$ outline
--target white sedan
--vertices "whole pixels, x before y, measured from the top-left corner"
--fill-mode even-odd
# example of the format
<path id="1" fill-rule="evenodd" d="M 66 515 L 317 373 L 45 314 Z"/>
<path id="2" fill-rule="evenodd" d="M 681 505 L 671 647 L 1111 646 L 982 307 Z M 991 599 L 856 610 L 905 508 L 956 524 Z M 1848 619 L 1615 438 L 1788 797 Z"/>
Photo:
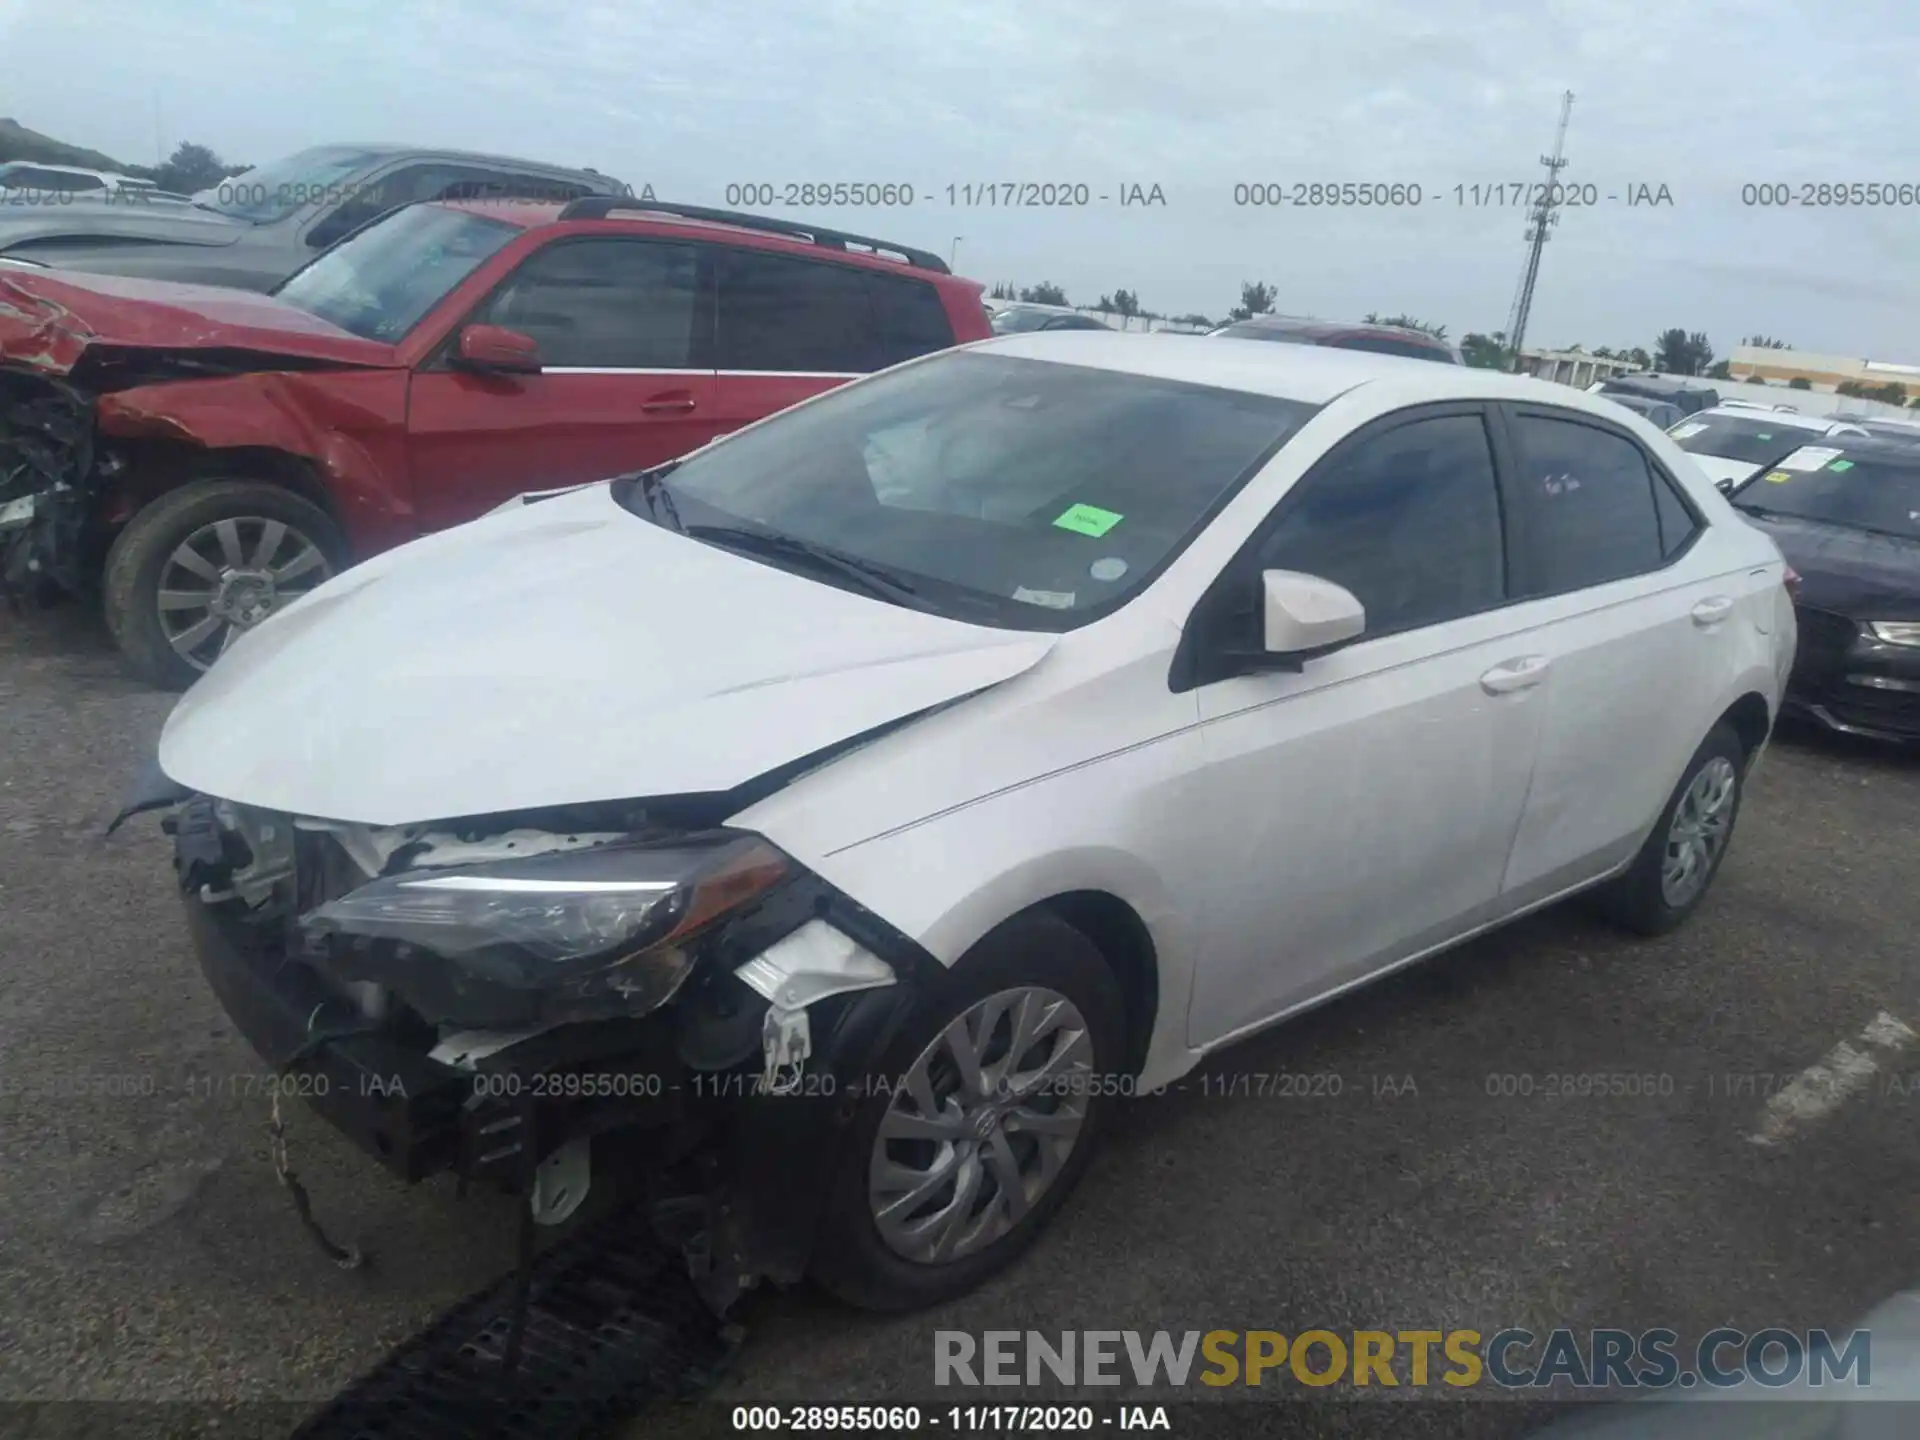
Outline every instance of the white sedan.
<path id="1" fill-rule="evenodd" d="M 1586 890 L 1632 930 L 1664 932 L 1698 907 L 1729 847 L 1747 774 L 1769 738 L 1796 641 L 1784 560 L 1664 434 L 1597 397 L 1525 378 L 1342 350 L 1073 333 L 1006 337 L 927 357 L 832 391 L 656 470 L 542 498 L 392 551 L 342 574 L 243 637 L 178 704 L 160 742 L 186 909 L 206 975 L 245 1035 L 368 1154 L 410 1180 L 444 1168 L 525 1190 L 537 1220 L 565 1221 L 613 1148 L 639 1157 L 713 1197 L 718 1304 L 752 1279 L 815 1276 L 860 1305 L 914 1307 L 962 1292 L 1011 1261 L 1068 1197 L 1117 1098 L 1174 1084 L 1219 1047 L 1531 910 Z M 404 1095 L 365 1081 L 404 1073 Z"/>

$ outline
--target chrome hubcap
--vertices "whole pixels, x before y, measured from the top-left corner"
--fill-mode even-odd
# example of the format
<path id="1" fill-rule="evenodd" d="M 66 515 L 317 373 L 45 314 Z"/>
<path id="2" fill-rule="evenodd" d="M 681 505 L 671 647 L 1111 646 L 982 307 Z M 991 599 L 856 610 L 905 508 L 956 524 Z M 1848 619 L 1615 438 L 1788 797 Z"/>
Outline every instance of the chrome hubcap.
<path id="1" fill-rule="evenodd" d="M 1727 758 L 1716 756 L 1700 769 L 1686 789 L 1676 810 L 1668 833 L 1662 873 L 1662 892 L 1667 905 L 1677 908 L 1690 902 L 1706 883 L 1725 844 L 1733 817 L 1737 783 L 1736 769 Z"/>
<path id="2" fill-rule="evenodd" d="M 189 534 L 162 565 L 157 602 L 162 631 L 174 651 L 197 669 L 205 670 L 230 646 L 237 635 L 258 624 L 277 608 L 332 576 L 332 567 L 312 540 L 284 522 L 258 517 L 235 517 L 213 522 Z"/>
<path id="3" fill-rule="evenodd" d="M 1094 1056 L 1085 1020 L 1070 999 L 1046 988 L 1018 987 L 987 996 L 956 1018 L 927 1046 L 901 1079 L 879 1128 L 869 1165 L 870 1210 L 881 1238 L 898 1256 L 922 1263 L 946 1263 L 976 1252 L 1008 1233 L 1054 1184 L 1081 1135 L 1089 1103 Z"/>

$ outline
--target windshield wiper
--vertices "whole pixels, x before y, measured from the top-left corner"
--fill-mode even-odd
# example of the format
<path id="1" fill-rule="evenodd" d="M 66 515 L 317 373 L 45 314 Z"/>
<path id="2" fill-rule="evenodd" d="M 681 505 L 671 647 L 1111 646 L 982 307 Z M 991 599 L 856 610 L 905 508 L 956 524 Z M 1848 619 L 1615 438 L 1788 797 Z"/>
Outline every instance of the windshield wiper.
<path id="1" fill-rule="evenodd" d="M 642 499 L 651 514 L 662 520 L 666 526 L 677 533 L 686 534 L 687 528 L 679 515 L 671 493 L 664 484 L 665 476 L 678 468 L 682 461 L 677 459 L 627 477 L 634 481 Z"/>
<path id="2" fill-rule="evenodd" d="M 785 534 L 735 526 L 699 524 L 687 528 L 682 532 L 696 539 L 710 542 L 725 548 L 763 555 L 769 558 L 803 560 L 819 570 L 852 582 L 870 595 L 889 600 L 918 596 L 917 587 L 889 567 L 848 555 L 828 547 Z"/>

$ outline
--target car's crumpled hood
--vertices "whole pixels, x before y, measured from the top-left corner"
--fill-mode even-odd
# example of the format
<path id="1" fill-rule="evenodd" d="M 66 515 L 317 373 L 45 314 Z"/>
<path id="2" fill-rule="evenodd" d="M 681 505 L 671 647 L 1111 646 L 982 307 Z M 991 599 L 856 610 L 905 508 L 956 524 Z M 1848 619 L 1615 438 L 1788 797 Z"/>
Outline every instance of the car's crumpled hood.
<path id="1" fill-rule="evenodd" d="M 0 359 L 61 375 L 73 370 L 90 347 L 149 350 L 222 350 L 348 365 L 387 366 L 397 364 L 392 347 L 359 337 L 311 314 L 262 294 L 231 288 L 46 269 L 0 266 Z"/>
<path id="2" fill-rule="evenodd" d="M 385 826 L 593 801 L 724 791 L 864 732 L 1013 677 L 1039 662 L 1058 637 L 985 628 L 893 606 L 684 538 L 623 510 L 603 484 L 429 536 L 351 569 L 241 638 L 180 701 L 162 732 L 158 760 L 167 777 L 203 793 L 282 812 Z"/>

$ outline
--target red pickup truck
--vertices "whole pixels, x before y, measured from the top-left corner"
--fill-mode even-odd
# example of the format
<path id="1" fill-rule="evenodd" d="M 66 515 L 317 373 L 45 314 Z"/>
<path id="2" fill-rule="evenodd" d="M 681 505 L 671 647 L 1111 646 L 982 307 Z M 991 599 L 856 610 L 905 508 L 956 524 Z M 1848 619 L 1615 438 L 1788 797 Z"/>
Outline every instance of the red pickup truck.
<path id="1" fill-rule="evenodd" d="M 135 672 L 156 683 L 181 688 L 213 662 L 234 635 L 359 558 L 478 515 L 522 492 L 593 481 L 654 466 L 856 376 L 991 333 L 977 283 L 953 276 L 937 256 L 886 241 L 773 219 L 597 195 L 561 205 L 499 200 L 429 202 L 392 210 L 344 238 L 267 295 L 0 262 L 0 584 L 10 591 L 99 587 L 109 627 Z"/>

